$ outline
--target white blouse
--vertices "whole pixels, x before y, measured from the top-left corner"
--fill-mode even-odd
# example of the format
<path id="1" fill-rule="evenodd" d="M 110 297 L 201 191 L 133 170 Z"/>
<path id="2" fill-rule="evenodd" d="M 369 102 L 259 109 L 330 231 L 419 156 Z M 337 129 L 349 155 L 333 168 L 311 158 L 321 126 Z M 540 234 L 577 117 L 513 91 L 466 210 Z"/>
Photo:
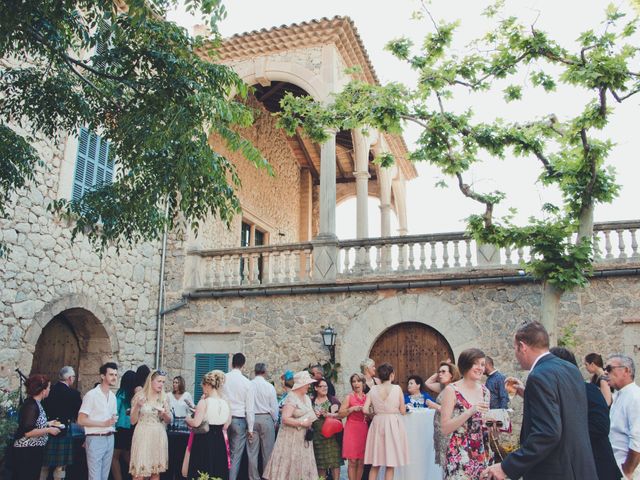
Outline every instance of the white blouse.
<path id="1" fill-rule="evenodd" d="M 174 417 L 187 417 L 190 413 L 189 405 L 193 405 L 193 400 L 189 392 L 184 392 L 180 398 L 181 399 L 176 399 L 172 392 L 169 396 L 170 404 Z M 187 400 L 189 403 L 187 405 Z"/>
<path id="2" fill-rule="evenodd" d="M 210 425 L 223 425 L 229 420 L 231 413 L 229 403 L 224 399 L 210 397 L 206 399 L 207 407 L 205 415 Z"/>

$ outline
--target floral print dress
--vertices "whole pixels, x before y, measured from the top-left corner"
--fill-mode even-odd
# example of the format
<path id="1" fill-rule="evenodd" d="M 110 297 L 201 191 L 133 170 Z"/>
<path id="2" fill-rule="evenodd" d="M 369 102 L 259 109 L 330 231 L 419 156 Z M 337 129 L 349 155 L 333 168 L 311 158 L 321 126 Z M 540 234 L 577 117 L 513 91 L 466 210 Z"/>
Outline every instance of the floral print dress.
<path id="1" fill-rule="evenodd" d="M 493 463 L 493 454 L 490 448 L 488 431 L 482 426 L 482 413 L 478 412 L 451 434 L 446 452 L 445 471 L 445 478 L 455 480 L 477 480 L 484 469 Z M 473 407 L 453 385 L 456 396 L 456 401 L 454 407 L 453 418 Z M 486 388 L 482 386 L 484 399 L 488 399 L 489 394 Z"/>

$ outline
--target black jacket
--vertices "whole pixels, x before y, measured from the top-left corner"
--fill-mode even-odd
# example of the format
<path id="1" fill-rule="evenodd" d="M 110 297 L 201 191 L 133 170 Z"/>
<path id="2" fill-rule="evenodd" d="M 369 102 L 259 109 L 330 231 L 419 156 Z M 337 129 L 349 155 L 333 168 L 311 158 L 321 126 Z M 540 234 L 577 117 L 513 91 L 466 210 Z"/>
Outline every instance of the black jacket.
<path id="1" fill-rule="evenodd" d="M 585 383 L 588 405 L 588 412 L 589 432 L 590 440 L 599 480 L 615 480 L 620 479 L 622 475 L 617 465 L 609 439 L 610 422 L 609 409 L 603 396 L 599 388 L 595 384 Z"/>
<path id="2" fill-rule="evenodd" d="M 548 353 L 541 358 L 530 373 L 527 382 L 524 397 L 523 423 L 520 438 L 520 448 L 508 456 L 502 463 L 502 468 L 509 478 L 516 479 L 522 477 L 526 480 L 598 480 L 589 437 L 586 391 L 583 380 L 577 367 Z"/>
<path id="3" fill-rule="evenodd" d="M 80 392 L 72 388 L 61 382 L 52 385 L 49 396 L 42 401 L 42 405 L 45 410 L 48 420 L 57 419 L 62 423 L 67 424 L 76 421 L 82 402 Z"/>

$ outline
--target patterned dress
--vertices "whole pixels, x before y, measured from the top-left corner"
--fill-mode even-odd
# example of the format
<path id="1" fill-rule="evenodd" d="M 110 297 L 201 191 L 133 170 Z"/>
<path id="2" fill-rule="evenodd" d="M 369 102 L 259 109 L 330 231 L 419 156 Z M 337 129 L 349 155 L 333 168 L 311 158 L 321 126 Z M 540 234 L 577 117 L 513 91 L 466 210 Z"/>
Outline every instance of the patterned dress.
<path id="1" fill-rule="evenodd" d="M 326 438 L 321 434 L 322 427 L 325 421 L 325 417 L 319 417 L 313 424 L 314 433 L 313 440 L 313 445 L 316 464 L 318 469 L 326 469 L 337 468 L 344 463 L 341 454 L 341 447 L 338 441 L 338 436 L 334 434 L 331 438 Z M 315 403 L 314 408 L 316 412 L 320 411 L 326 413 L 331 412 L 331 401 L 328 399 L 322 403 Z"/>
<path id="2" fill-rule="evenodd" d="M 282 423 L 269 461 L 263 473 L 263 478 L 267 480 L 290 480 L 313 479 L 317 478 L 317 469 L 314 454 L 314 450 L 311 442 L 305 441 L 306 428 L 292 426 Z M 298 419 L 307 418 L 313 421 L 316 417 L 311 404 L 311 400 L 306 395 L 302 400 L 296 393 L 290 393 L 285 400 L 285 406 L 294 405 L 293 418 Z"/>
<path id="3" fill-rule="evenodd" d="M 162 403 L 158 401 L 153 402 L 147 401 L 140 408 L 133 436 L 130 457 L 130 466 L 129 473 L 133 476 L 149 477 L 166 471 L 168 467 L 168 441 L 165 424 L 159 414 L 157 408 L 164 408 L 169 411 L 169 401 Z M 132 404 L 136 402 L 138 398 L 134 397 Z"/>
<path id="4" fill-rule="evenodd" d="M 477 480 L 484 469 L 493 463 L 493 453 L 490 448 L 488 431 L 483 427 L 481 413 L 477 412 L 455 431 L 451 435 L 446 453 L 445 470 L 445 479 L 460 480 Z M 456 401 L 454 406 L 453 417 L 459 416 L 466 410 L 472 408 L 471 404 L 467 401 L 453 384 L 456 397 Z M 486 387 L 482 386 L 483 395 L 485 399 L 489 396 Z"/>

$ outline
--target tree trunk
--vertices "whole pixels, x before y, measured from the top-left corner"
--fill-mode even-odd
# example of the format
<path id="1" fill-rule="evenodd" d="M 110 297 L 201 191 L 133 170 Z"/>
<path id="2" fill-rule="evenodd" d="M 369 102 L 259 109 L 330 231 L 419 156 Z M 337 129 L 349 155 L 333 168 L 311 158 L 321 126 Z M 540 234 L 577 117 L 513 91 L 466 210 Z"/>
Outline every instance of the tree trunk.
<path id="1" fill-rule="evenodd" d="M 549 333 L 550 341 L 550 346 L 552 347 L 557 345 L 558 332 L 557 331 L 558 315 L 560 300 L 563 292 L 547 282 L 545 282 L 543 286 L 541 305 L 541 313 L 540 320 Z"/>
<path id="2" fill-rule="evenodd" d="M 579 218 L 578 236 L 577 243 L 579 244 L 582 238 L 587 238 L 591 239 L 593 235 L 593 228 L 594 222 L 593 218 L 594 210 L 594 204 L 592 203 L 581 210 Z"/>

